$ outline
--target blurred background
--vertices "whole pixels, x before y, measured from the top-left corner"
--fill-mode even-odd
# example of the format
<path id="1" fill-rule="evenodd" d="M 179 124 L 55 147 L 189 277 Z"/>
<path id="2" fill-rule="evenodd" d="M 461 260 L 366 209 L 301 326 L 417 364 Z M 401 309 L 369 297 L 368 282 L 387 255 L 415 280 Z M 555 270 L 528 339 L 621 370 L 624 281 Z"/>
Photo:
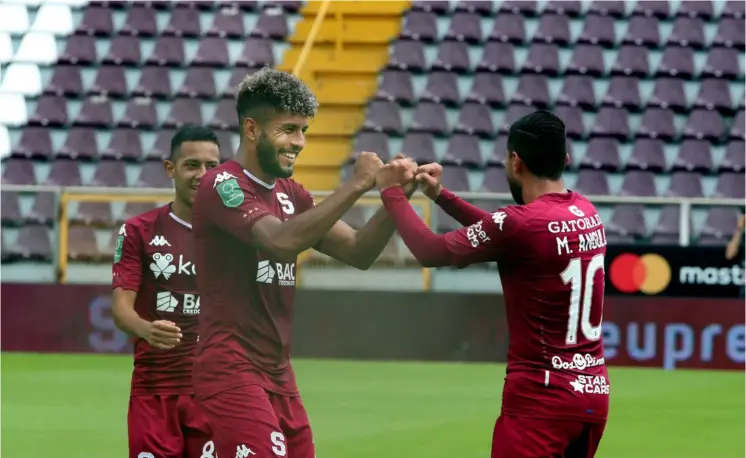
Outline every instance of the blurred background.
<path id="1" fill-rule="evenodd" d="M 45 456 L 95 458 L 124 456 L 131 344 L 111 321 L 109 286 L 116 229 L 128 218 L 169 201 L 172 191 L 162 166 L 174 130 L 186 123 L 205 124 L 217 130 L 224 158 L 232 158 L 239 144 L 233 90 L 246 75 L 268 65 L 297 74 L 315 91 L 321 104 L 296 167 L 296 179 L 321 199 L 344 181 L 356 152 L 369 149 L 386 158 L 401 152 L 423 162 L 443 163 L 445 185 L 488 211 L 510 202 L 503 164 L 507 130 L 512 122 L 536 108 L 552 109 L 567 125 L 569 163 L 565 176 L 567 186 L 591 197 L 604 221 L 608 245 L 604 337 L 612 384 L 612 411 L 599 457 L 744 457 L 744 261 L 742 215 L 745 195 L 744 1 L 165 1 L 0 0 L 0 156 L 2 160 L 2 455 L 12 458 Z M 299 258 L 295 342 L 296 370 L 315 433 L 319 457 L 488 457 L 492 427 L 499 410 L 507 337 L 500 283 L 495 264 L 459 269 L 422 269 L 396 236 L 370 271 L 359 272 L 312 251 Z M 432 228 L 441 234 L 459 226 L 420 195 L 412 203 Z M 344 218 L 360 228 L 381 203 L 373 194 L 361 200 Z"/>

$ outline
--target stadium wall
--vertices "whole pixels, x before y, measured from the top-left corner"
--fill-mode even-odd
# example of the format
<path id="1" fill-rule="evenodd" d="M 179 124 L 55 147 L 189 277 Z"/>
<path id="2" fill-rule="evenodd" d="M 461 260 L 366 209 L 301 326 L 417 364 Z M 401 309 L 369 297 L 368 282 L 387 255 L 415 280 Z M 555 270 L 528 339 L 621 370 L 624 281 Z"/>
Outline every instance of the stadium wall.
<path id="1" fill-rule="evenodd" d="M 502 296 L 478 294 L 377 292 L 298 290 L 296 304 L 294 357 L 400 360 L 470 361 L 505 361 L 508 339 Z M 746 347 L 743 301 L 736 299 L 710 299 L 655 297 L 608 297 L 605 302 L 604 338 L 607 362 L 614 365 L 661 367 L 666 369 L 693 368 L 742 370 Z M 127 353 L 131 351 L 130 339 L 115 328 L 111 315 L 110 288 L 102 285 L 6 284 L 0 286 L 4 306 L 1 326 L 3 351 L 109 353 Z"/>

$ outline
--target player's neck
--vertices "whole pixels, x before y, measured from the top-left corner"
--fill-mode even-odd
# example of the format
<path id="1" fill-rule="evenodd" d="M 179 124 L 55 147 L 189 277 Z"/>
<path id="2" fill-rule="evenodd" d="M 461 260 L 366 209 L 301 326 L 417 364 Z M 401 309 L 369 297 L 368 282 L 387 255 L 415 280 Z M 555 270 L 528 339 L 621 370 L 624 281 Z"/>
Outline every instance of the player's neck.
<path id="1" fill-rule="evenodd" d="M 177 199 L 171 204 L 171 210 L 174 215 L 181 220 L 186 222 L 191 223 L 192 217 L 192 209 L 189 205 Z"/>
<path id="2" fill-rule="evenodd" d="M 523 198 L 525 203 L 528 204 L 546 194 L 559 193 L 565 193 L 567 190 L 562 179 L 556 180 L 540 180 L 536 179 L 530 186 L 524 186 L 523 193 Z"/>
<path id="3" fill-rule="evenodd" d="M 255 154 L 250 154 L 245 151 L 244 150 L 244 154 L 240 157 L 238 161 L 241 166 L 252 175 L 260 180 L 265 183 L 270 185 L 274 183 L 277 177 L 271 176 L 264 172 L 258 162 L 257 155 Z"/>

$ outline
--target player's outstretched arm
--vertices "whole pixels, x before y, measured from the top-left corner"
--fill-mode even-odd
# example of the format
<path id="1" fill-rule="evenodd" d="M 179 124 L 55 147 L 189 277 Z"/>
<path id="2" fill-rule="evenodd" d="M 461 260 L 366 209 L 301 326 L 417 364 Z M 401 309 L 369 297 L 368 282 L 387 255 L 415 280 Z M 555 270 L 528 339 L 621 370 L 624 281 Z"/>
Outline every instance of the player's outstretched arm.
<path id="1" fill-rule="evenodd" d="M 360 153 L 354 169 L 354 177 L 319 204 L 285 221 L 278 219 L 247 187 L 240 187 L 236 178 L 228 174 L 214 184 L 207 183 L 202 180 L 195 202 L 194 228 L 201 224 L 203 213 L 211 223 L 230 233 L 243 242 L 259 248 L 279 261 L 293 261 L 302 252 L 316 245 L 361 196 L 375 185 L 375 174 L 382 165 L 381 159 L 374 153 Z"/>
<path id="2" fill-rule="evenodd" d="M 511 232 L 510 226 L 504 231 L 505 212 L 497 212 L 472 225 L 444 235 L 435 235 L 419 217 L 411 206 L 401 185 L 412 178 L 408 176 L 406 164 L 397 164 L 395 160 L 394 163 L 382 167 L 377 176 L 377 182 L 384 205 L 403 240 L 414 256 L 423 267 L 438 267 L 449 266 L 464 267 L 471 264 L 496 260 L 500 253 L 502 246 L 508 246 L 507 234 Z"/>
<path id="3" fill-rule="evenodd" d="M 418 167 L 416 174 L 415 179 L 422 192 L 432 200 L 450 216 L 464 226 L 474 224 L 489 214 L 489 213 L 470 203 L 462 199 L 441 185 L 443 169 L 441 165 L 436 163 L 430 163 Z"/>
<path id="4" fill-rule="evenodd" d="M 374 215 L 360 230 L 355 230 L 343 221 L 338 221 L 315 248 L 319 251 L 350 266 L 363 270 L 370 268 L 384 249 L 396 229 L 385 208 L 381 207 Z M 405 189 L 408 199 L 413 194 L 416 188 L 415 183 L 410 183 Z M 417 167 L 416 163 L 410 160 L 413 169 Z M 395 159 L 405 159 L 403 155 L 398 155 Z"/>

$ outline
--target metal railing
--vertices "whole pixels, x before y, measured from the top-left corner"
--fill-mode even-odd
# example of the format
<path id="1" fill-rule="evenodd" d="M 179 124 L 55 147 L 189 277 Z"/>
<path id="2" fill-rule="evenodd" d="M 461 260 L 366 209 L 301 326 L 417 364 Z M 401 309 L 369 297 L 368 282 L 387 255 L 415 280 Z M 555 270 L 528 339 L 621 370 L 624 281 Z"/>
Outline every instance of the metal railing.
<path id="1" fill-rule="evenodd" d="M 58 205 L 58 217 L 55 221 L 56 247 L 53 260 L 58 269 L 58 279 L 62 284 L 66 281 L 68 258 L 68 236 L 70 224 L 68 213 L 68 204 L 73 201 L 82 202 L 164 202 L 173 199 L 173 189 L 164 188 L 112 188 L 3 185 L 2 191 L 28 193 L 51 192 L 55 194 Z M 588 196 L 594 204 L 680 205 L 680 245 L 688 246 L 691 237 L 690 216 L 693 206 L 722 206 L 743 207 L 745 203 L 742 199 L 651 197 L 607 196 Z M 432 211 L 434 204 L 419 192 L 412 197 L 412 203 L 424 209 L 423 219 L 433 228 L 437 223 L 436 213 Z M 496 201 L 495 209 L 499 207 L 499 202 L 513 202 L 509 193 L 485 193 L 463 192 L 457 194 L 466 199 L 492 200 Z M 365 205 L 375 204 L 378 199 L 378 192 L 368 192 L 360 202 Z M 423 269 L 423 281 L 426 291 L 430 286 L 431 278 L 429 269 Z M 311 193 L 317 198 L 322 199 L 334 191 L 319 191 Z"/>
<path id="2" fill-rule="evenodd" d="M 293 69 L 293 75 L 300 77 L 315 42 L 317 36 L 331 4 L 331 0 L 323 0 L 323 1 L 315 18 L 310 31 L 302 48 L 297 61 Z"/>

